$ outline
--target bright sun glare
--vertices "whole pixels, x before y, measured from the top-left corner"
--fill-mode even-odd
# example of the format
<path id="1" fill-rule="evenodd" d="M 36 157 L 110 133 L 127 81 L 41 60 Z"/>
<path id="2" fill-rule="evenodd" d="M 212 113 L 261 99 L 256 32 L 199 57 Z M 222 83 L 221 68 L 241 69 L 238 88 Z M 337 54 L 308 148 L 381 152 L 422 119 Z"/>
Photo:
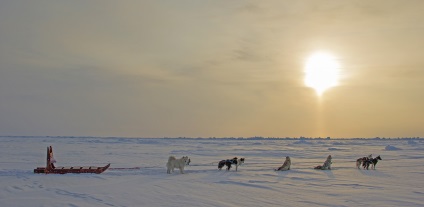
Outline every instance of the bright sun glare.
<path id="1" fill-rule="evenodd" d="M 327 89 L 328 89 L 337 85 L 339 77 L 339 64 L 335 57 L 327 53 L 319 52 L 313 54 L 307 59 L 305 67 L 305 78 L 304 83 L 305 81 L 306 86 L 313 88 L 320 97 Z"/>

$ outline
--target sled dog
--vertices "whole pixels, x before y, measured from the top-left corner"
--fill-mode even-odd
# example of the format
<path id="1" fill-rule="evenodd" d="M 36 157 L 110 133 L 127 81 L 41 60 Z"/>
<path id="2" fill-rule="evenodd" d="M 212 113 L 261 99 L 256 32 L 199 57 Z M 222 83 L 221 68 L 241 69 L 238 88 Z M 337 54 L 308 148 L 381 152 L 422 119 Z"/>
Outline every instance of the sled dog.
<path id="1" fill-rule="evenodd" d="M 331 170 L 332 159 L 331 155 L 329 155 L 326 160 L 322 166 L 320 165 L 315 167 L 314 169 L 329 170 Z"/>
<path id="2" fill-rule="evenodd" d="M 367 169 L 368 170 L 370 165 L 371 165 L 371 169 L 374 169 L 375 171 L 375 167 L 378 161 L 378 160 L 382 160 L 383 159 L 379 156 L 381 155 L 378 156 L 374 158 L 372 158 L 368 160 L 363 163 L 364 169 Z"/>
<path id="3" fill-rule="evenodd" d="M 237 157 L 232 158 L 234 159 L 221 160 L 218 164 L 218 169 L 220 170 L 225 166 L 227 166 L 227 169 L 225 170 L 229 171 L 233 163 L 236 167 L 236 171 L 238 170 L 238 166 L 239 166 L 244 163 L 245 159 L 246 158 L 242 158 L 238 159 Z"/>
<path id="4" fill-rule="evenodd" d="M 188 156 L 183 156 L 182 158 L 178 159 L 177 160 L 174 156 L 170 156 L 166 165 L 167 167 L 167 173 L 170 174 L 173 172 L 174 172 L 174 168 L 179 168 L 181 174 L 184 174 L 184 167 L 190 163 L 190 160 Z"/>
<path id="5" fill-rule="evenodd" d="M 372 154 L 371 154 L 367 157 L 358 158 L 356 161 L 356 166 L 359 170 L 360 168 L 360 166 L 365 164 L 365 162 L 366 162 L 371 159 L 372 159 Z M 364 168 L 366 167 L 364 166 L 363 166 Z"/>
<path id="6" fill-rule="evenodd" d="M 278 171 L 283 171 L 290 170 L 291 162 L 291 160 L 289 156 L 287 156 L 285 161 L 282 166 L 277 169 L 274 170 Z"/>

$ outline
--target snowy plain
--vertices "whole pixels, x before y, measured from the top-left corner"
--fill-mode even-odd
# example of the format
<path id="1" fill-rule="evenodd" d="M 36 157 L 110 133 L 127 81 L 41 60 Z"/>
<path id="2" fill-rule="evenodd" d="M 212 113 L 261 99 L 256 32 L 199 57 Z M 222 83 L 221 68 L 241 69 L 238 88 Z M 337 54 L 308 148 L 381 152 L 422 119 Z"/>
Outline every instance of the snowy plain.
<path id="1" fill-rule="evenodd" d="M 0 206 L 33 206 L 67 206 L 71 207 L 104 206 L 128 207 L 133 206 L 257 206 L 265 207 L 270 206 L 424 206 L 424 139 L 354 139 L 336 140 L 284 139 L 280 140 L 262 139 L 165 139 L 130 138 L 61 137 L 0 137 Z M 67 174 L 63 175 L 45 174 L 33 174 L 33 168 L 45 165 L 46 148 L 53 145 L 54 155 L 59 166 L 83 166 L 111 164 L 111 168 L 101 174 Z M 167 174 L 165 165 L 170 154 L 177 157 L 190 156 L 191 162 L 183 175 L 177 170 L 172 174 Z M 383 160 L 379 161 L 375 170 L 358 170 L 355 166 L 355 159 L 369 155 L 381 155 Z M 218 171 L 217 166 L 218 161 L 235 157 L 245 157 L 246 161 L 237 171 Z M 321 165 L 330 153 L 333 158 L 333 170 L 313 170 L 313 166 Z M 284 162 L 285 156 L 290 156 L 292 160 L 291 171 L 273 171 Z M 121 169 L 139 167 L 139 169 Z"/>

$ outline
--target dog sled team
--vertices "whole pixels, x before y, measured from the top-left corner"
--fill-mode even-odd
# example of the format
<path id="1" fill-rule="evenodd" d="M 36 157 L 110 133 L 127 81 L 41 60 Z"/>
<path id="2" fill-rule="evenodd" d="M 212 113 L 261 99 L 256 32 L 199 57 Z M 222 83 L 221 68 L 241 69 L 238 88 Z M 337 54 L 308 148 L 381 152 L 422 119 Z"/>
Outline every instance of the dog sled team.
<path id="1" fill-rule="evenodd" d="M 367 169 L 368 170 L 370 165 L 371 165 L 371 169 L 373 169 L 375 170 L 376 165 L 378 162 L 378 160 L 382 160 L 381 156 L 380 155 L 374 158 L 373 159 L 372 154 L 371 154 L 367 157 L 358 158 L 356 161 L 356 166 L 359 170 L 362 164 L 363 169 Z"/>
<path id="2" fill-rule="evenodd" d="M 225 166 L 228 168 L 225 170 L 229 171 L 230 170 L 232 165 L 234 164 L 237 172 L 238 168 L 238 166 L 239 166 L 244 163 L 245 159 L 244 158 L 240 158 L 234 157 L 233 159 L 221 160 L 218 164 L 218 169 L 220 170 Z"/>
<path id="3" fill-rule="evenodd" d="M 189 165 L 191 161 L 189 157 L 188 156 L 184 156 L 180 159 L 176 159 L 174 156 L 170 156 L 166 165 L 167 169 L 167 173 L 169 174 L 173 173 L 175 168 L 179 169 L 181 174 L 184 174 L 184 170 L 185 166 Z M 238 170 L 238 166 L 239 166 L 244 163 L 245 159 L 244 158 L 240 158 L 234 157 L 235 158 L 225 160 L 221 160 L 218 164 L 218 169 L 221 170 L 225 165 L 228 172 L 234 164 L 236 171 Z"/>
<path id="4" fill-rule="evenodd" d="M 166 165 L 167 167 L 167 173 L 169 174 L 173 173 L 175 168 L 179 168 L 181 174 L 184 174 L 184 167 L 190 164 L 191 160 L 188 156 L 184 156 L 178 160 L 174 156 L 170 156 Z M 356 166 L 359 170 L 362 164 L 363 169 L 369 169 L 369 166 L 371 166 L 371 169 L 375 169 L 378 160 L 382 160 L 380 155 L 374 158 L 372 157 L 372 153 L 367 157 L 363 157 L 356 160 Z M 239 158 L 235 157 L 231 159 L 222 160 L 218 162 L 218 170 L 221 170 L 225 165 L 228 172 L 234 164 L 236 172 L 239 166 L 245 162 L 245 158 Z M 321 164 L 313 168 L 315 169 L 322 170 L 331 170 L 332 160 L 332 156 L 328 155 L 322 166 Z M 291 157 L 287 156 L 282 166 L 278 167 L 275 171 L 285 171 L 290 170 L 291 164 Z"/>

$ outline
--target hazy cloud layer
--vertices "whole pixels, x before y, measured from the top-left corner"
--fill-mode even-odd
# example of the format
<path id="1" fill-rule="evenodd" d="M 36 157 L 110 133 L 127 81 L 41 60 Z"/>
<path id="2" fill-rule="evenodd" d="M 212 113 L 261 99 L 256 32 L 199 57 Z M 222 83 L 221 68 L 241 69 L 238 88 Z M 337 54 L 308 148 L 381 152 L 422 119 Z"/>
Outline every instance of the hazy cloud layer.
<path id="1" fill-rule="evenodd" d="M 373 137 L 424 136 L 421 117 L 424 113 L 421 104 L 424 100 L 424 40 L 423 14 L 424 2 L 420 0 L 342 1 L 337 0 L 327 1 L 304 0 L 300 1 L 0 1 L 0 135 L 47 135 L 130 136 L 144 137 L 211 136 L 292 136 Z M 303 65 L 309 54 L 321 50 L 330 52 L 338 57 L 343 69 L 341 85 L 331 89 L 318 99 L 313 90 L 303 85 Z"/>

